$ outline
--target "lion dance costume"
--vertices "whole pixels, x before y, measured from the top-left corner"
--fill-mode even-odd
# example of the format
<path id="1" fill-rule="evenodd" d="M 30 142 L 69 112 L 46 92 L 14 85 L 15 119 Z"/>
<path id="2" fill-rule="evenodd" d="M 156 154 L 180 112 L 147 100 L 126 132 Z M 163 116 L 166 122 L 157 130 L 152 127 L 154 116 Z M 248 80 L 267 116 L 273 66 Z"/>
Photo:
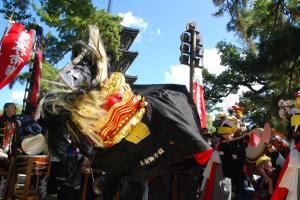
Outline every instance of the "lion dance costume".
<path id="1" fill-rule="evenodd" d="M 194 156 L 202 164 L 208 161 L 212 152 L 211 148 L 200 135 L 200 120 L 192 98 L 185 86 L 177 85 L 138 85 L 131 88 L 125 81 L 123 74 L 119 72 L 113 72 L 108 78 L 106 69 L 107 59 L 98 30 L 94 26 L 90 26 L 90 37 L 89 44 L 84 46 L 93 53 L 87 54 L 96 59 L 91 62 L 96 66 L 97 72 L 95 77 L 89 77 L 91 66 L 79 66 L 80 59 L 86 56 L 87 50 L 83 52 L 73 60 L 73 66 L 61 71 L 65 73 L 64 80 L 71 73 L 77 75 L 76 81 L 72 80 L 66 83 L 73 89 L 66 91 L 61 91 L 49 93 L 41 101 L 42 115 L 48 130 L 48 144 L 50 152 L 61 159 L 67 173 L 67 182 L 74 183 L 78 176 L 80 160 L 79 154 L 86 156 L 92 161 L 94 166 L 101 169 L 110 174 L 119 174 L 127 180 L 148 180 L 178 161 Z M 79 85 L 77 80 L 83 80 Z"/>

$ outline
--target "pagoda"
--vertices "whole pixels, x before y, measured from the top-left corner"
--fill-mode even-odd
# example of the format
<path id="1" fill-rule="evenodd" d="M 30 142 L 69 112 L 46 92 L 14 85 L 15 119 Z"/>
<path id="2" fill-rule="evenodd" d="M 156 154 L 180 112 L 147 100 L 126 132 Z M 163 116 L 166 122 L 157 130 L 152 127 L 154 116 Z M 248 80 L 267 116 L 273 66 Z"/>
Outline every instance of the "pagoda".
<path id="1" fill-rule="evenodd" d="M 122 53 L 119 60 L 117 62 L 113 55 L 110 55 L 111 59 L 109 63 L 109 67 L 108 67 L 110 72 L 117 72 L 115 71 L 121 72 L 126 75 L 125 76 L 127 84 L 128 83 L 132 84 L 137 80 L 137 76 L 133 76 L 125 74 L 127 70 L 128 70 L 130 66 L 138 55 L 138 52 L 134 51 L 129 51 L 129 49 L 133 43 L 139 32 L 139 30 L 134 28 L 122 27 L 122 30 L 120 34 L 120 40 L 121 38 L 120 45 L 120 52 Z"/>

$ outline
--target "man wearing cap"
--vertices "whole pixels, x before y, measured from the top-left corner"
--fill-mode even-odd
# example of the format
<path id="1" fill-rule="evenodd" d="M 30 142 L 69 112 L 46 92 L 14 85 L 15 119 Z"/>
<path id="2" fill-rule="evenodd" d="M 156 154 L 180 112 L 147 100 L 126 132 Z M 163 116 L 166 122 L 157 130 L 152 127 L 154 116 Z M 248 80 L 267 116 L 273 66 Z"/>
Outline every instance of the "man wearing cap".
<path id="1" fill-rule="evenodd" d="M 219 143 L 216 147 L 216 152 L 215 150 L 212 157 L 214 165 L 210 166 L 210 162 L 204 174 L 208 179 L 207 185 L 204 194 L 204 199 L 231 199 L 230 188 L 230 181 L 232 185 L 233 196 L 232 199 L 245 199 L 246 196 L 244 188 L 243 182 L 245 178 L 245 174 L 243 170 L 246 159 L 245 145 L 243 137 L 239 138 L 238 136 L 240 127 L 239 122 L 237 118 L 233 116 L 229 116 L 224 113 L 222 113 L 218 115 L 217 114 L 215 124 L 217 128 L 217 134 L 221 137 L 221 141 Z M 221 166 L 223 174 L 225 178 L 220 182 L 224 183 L 224 190 L 230 194 L 219 196 L 221 195 L 220 191 L 216 192 L 216 188 L 214 188 L 217 183 L 212 183 L 217 181 L 218 177 L 217 176 L 218 166 Z M 208 169 L 211 167 L 210 171 Z"/>
<path id="2" fill-rule="evenodd" d="M 274 172 L 275 168 L 273 168 L 272 164 L 271 159 L 270 157 L 264 154 L 256 160 L 256 166 L 261 177 L 262 178 L 258 180 L 257 184 L 259 184 L 257 193 L 256 194 L 260 200 L 261 198 L 266 199 L 264 198 L 270 199 L 271 195 L 273 194 L 274 188 L 274 181 L 276 181 L 276 177 L 273 172 Z"/>

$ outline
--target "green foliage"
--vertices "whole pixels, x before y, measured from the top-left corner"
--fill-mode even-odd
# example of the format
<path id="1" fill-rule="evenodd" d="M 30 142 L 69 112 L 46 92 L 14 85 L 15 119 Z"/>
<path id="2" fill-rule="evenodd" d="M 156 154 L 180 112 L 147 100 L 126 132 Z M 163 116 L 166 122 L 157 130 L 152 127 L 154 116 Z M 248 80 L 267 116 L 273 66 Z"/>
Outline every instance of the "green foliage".
<path id="1" fill-rule="evenodd" d="M 220 42 L 217 46 L 221 54 L 221 64 L 228 67 L 218 76 L 209 73 L 206 69 L 203 73 L 205 92 L 205 97 L 210 105 L 210 107 L 215 108 L 211 105 L 222 102 L 223 98 L 228 96 L 230 94 L 236 94 L 241 87 L 242 86 L 247 88 L 254 93 L 260 93 L 266 90 L 267 86 L 266 82 L 266 78 L 260 72 L 254 73 L 254 71 L 250 69 L 243 67 L 247 62 L 249 58 L 253 56 L 250 51 L 241 49 L 229 43 L 224 42 Z M 255 85 L 259 85 L 257 84 L 264 86 L 258 90 L 255 89 Z"/>
<path id="2" fill-rule="evenodd" d="M 120 43 L 120 38 L 121 26 L 120 24 L 121 18 L 117 16 L 113 16 L 104 10 L 97 10 L 90 0 L 38 0 L 39 4 L 30 4 L 30 0 L 3 0 L 3 4 L 0 12 L 9 18 L 14 10 L 14 15 L 13 20 L 17 21 L 26 25 L 27 28 L 32 28 L 36 25 L 35 20 L 32 16 L 32 10 L 36 11 L 36 13 L 40 18 L 40 20 L 50 27 L 56 29 L 57 33 L 54 35 L 49 32 L 44 36 L 43 46 L 44 48 L 43 52 L 47 61 L 43 62 L 43 67 L 41 84 L 41 88 L 48 90 L 52 88 L 48 81 L 56 81 L 58 78 L 57 69 L 53 65 L 62 60 L 67 53 L 72 51 L 72 47 L 77 41 L 82 40 L 88 43 L 88 25 L 97 25 L 107 50 L 117 61 L 122 53 L 119 51 Z M 9 84 L 11 89 L 17 81 L 24 85 L 30 73 L 26 72 L 19 75 L 14 81 Z"/>
<path id="3" fill-rule="evenodd" d="M 18 82 L 22 85 L 24 85 L 26 82 L 29 76 L 29 72 L 25 72 L 18 74 L 18 76 L 13 80 L 9 83 L 9 89 L 12 89 L 15 83 Z"/>
<path id="4" fill-rule="evenodd" d="M 118 59 L 120 55 L 119 49 L 120 45 L 120 37 L 121 27 L 120 22 L 121 18 L 117 16 L 113 16 L 104 10 L 96 10 L 96 7 L 92 5 L 90 0 L 73 1 L 65 0 L 40 0 L 41 7 L 39 8 L 37 5 L 33 4 L 34 9 L 41 18 L 47 25 L 56 29 L 59 35 L 55 36 L 50 33 L 46 33 L 45 41 L 46 45 L 45 54 L 51 64 L 55 64 L 64 57 L 64 55 L 71 51 L 76 41 L 83 40 L 87 42 L 88 38 L 88 25 L 97 25 L 104 41 L 104 45 L 106 46 L 106 50 L 113 53 L 116 58 Z"/>
<path id="5" fill-rule="evenodd" d="M 40 20 L 50 27 L 56 29 L 57 33 L 54 35 L 49 32 L 45 35 L 44 48 L 44 54 L 46 58 L 51 64 L 55 64 L 62 60 L 65 55 L 72 50 L 72 46 L 79 40 L 84 40 L 86 43 L 88 39 L 88 25 L 97 25 L 103 39 L 107 51 L 117 60 L 120 58 L 121 52 L 119 51 L 120 43 L 120 33 L 122 28 L 120 24 L 121 18 L 117 16 L 113 16 L 104 10 L 97 10 L 90 0 L 39 0 L 39 5 L 32 3 L 31 5 L 29 0 L 3 0 L 3 4 L 0 12 L 9 18 L 14 11 L 13 20 L 17 21 L 26 25 L 27 28 L 32 28 L 32 24 L 35 24 L 36 19 L 32 15 L 32 7 L 40 18 Z"/>
<path id="6" fill-rule="evenodd" d="M 288 123 L 289 123 L 287 119 L 280 119 L 278 116 L 278 103 L 279 99 L 278 96 L 271 94 L 266 94 L 255 96 L 251 96 L 251 93 L 247 93 L 241 98 L 240 99 L 240 104 L 246 106 L 246 110 L 245 121 L 249 126 L 250 130 L 253 127 L 263 127 L 265 122 L 269 122 L 272 126 L 272 128 L 281 132 L 286 133 L 288 132 Z"/>
<path id="7" fill-rule="evenodd" d="M 256 46 L 254 42 L 255 39 L 260 39 L 261 36 L 272 34 L 275 28 L 287 24 L 299 25 L 300 19 L 300 2 L 296 0 L 258 0 L 260 1 L 252 0 L 213 0 L 214 5 L 218 8 L 214 15 L 217 16 L 221 16 L 225 13 L 227 13 L 231 16 L 227 26 L 228 31 L 233 31 L 245 41 L 251 51 L 256 51 Z"/>
<path id="8" fill-rule="evenodd" d="M 215 133 L 216 129 L 213 125 L 213 119 L 211 115 L 207 114 L 206 116 L 207 124 L 206 123 L 209 134 L 210 133 Z"/>
<path id="9" fill-rule="evenodd" d="M 17 103 L 16 106 L 16 114 L 21 114 L 22 112 L 22 105 L 21 105 Z"/>
<path id="10" fill-rule="evenodd" d="M 212 104 L 222 101 L 222 98 L 231 94 L 235 94 L 242 86 L 248 88 L 249 91 L 242 94 L 240 98 L 240 104 L 246 108 L 246 122 L 251 124 L 251 126 L 258 126 L 262 127 L 267 120 L 277 129 L 283 131 L 287 129 L 287 122 L 279 120 L 277 100 L 290 98 L 293 91 L 300 86 L 300 82 L 299 78 L 300 72 L 300 49 L 298 44 L 300 43 L 300 29 L 299 25 L 300 9 L 300 2 L 295 0 L 275 0 L 277 1 L 265 0 L 258 1 L 252 0 L 213 0 L 213 2 L 218 9 L 215 16 L 221 16 L 225 13 L 230 14 L 230 20 L 227 25 L 228 31 L 234 31 L 245 42 L 246 46 L 238 47 L 232 44 L 224 42 L 219 42 L 217 46 L 221 54 L 221 64 L 226 66 L 226 70 L 217 76 L 205 72 L 203 77 L 206 85 L 206 98 L 211 98 L 208 102 Z"/>
<path id="11" fill-rule="evenodd" d="M 59 70 L 51 65 L 49 62 L 45 61 L 44 60 L 42 67 L 43 65 L 42 71 L 42 75 L 41 79 L 40 86 L 42 90 L 46 90 L 48 91 L 52 89 L 53 89 L 53 85 L 49 84 L 49 81 L 57 81 L 59 78 Z"/>
<path id="12" fill-rule="evenodd" d="M 13 14 L 13 20 L 20 22 L 21 21 L 26 25 L 31 21 L 33 20 L 31 13 L 26 10 L 28 10 L 29 0 L 3 0 L 2 8 L 0 8 L 0 13 L 4 14 L 8 20 Z"/>
<path id="13" fill-rule="evenodd" d="M 42 76 L 40 82 L 40 88 L 43 90 L 51 90 L 53 87 L 53 85 L 49 84 L 49 81 L 57 81 L 59 77 L 59 73 L 58 75 L 59 70 L 52 65 L 47 61 L 44 61 L 42 64 Z M 24 73 L 20 73 L 13 81 L 9 83 L 9 88 L 12 89 L 12 88 L 16 82 L 18 82 L 23 85 L 26 83 L 30 75 L 30 73 L 28 72 L 22 72 Z"/>

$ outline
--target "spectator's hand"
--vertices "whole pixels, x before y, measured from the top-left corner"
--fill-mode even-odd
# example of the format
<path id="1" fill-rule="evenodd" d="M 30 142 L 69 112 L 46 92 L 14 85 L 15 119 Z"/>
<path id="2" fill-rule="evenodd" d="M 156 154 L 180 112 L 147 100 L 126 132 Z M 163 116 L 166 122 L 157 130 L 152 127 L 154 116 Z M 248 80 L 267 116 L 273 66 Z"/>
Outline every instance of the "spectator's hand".
<path id="1" fill-rule="evenodd" d="M 274 190 L 273 192 L 273 184 L 272 179 L 268 177 L 266 180 L 266 182 L 268 186 L 268 192 L 269 194 L 273 194 Z"/>
<path id="2" fill-rule="evenodd" d="M 264 176 L 264 180 L 265 184 L 268 184 L 273 181 L 269 178 L 271 177 L 266 176 L 265 178 Z"/>
<path id="3" fill-rule="evenodd" d="M 264 128 L 263 133 L 261 137 L 262 141 L 266 144 L 270 144 L 271 136 L 271 134 L 272 130 L 270 125 L 267 121 L 264 126 Z"/>

